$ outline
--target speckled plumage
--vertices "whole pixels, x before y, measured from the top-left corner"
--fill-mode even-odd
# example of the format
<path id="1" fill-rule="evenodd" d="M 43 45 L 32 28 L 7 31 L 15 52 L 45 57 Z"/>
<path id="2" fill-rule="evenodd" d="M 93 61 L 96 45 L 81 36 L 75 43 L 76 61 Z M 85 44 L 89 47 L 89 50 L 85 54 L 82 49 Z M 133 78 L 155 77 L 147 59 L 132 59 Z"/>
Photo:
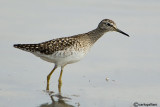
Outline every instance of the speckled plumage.
<path id="1" fill-rule="evenodd" d="M 69 37 L 65 37 L 59 38 L 44 42 L 36 44 L 15 44 L 14 47 L 17 48 L 33 53 L 36 52 L 41 52 L 39 53 L 49 55 L 54 53 L 55 52 L 68 49 L 68 48 L 72 48 L 76 51 L 83 50 L 85 51 L 86 47 L 87 49 L 94 44 L 96 40 L 104 34 L 104 32 L 99 29 L 96 29 L 87 33 L 77 35 Z"/>
<path id="2" fill-rule="evenodd" d="M 127 36 L 129 36 L 129 35 L 118 29 L 113 21 L 108 19 L 103 19 L 99 24 L 97 28 L 89 32 L 72 36 L 68 37 L 64 37 L 55 39 L 48 41 L 36 44 L 15 44 L 14 47 L 17 48 L 30 52 L 44 60 L 50 62 L 55 63 L 55 66 L 52 72 L 48 75 L 47 79 L 47 83 L 49 84 L 49 80 L 51 75 L 55 69 L 59 66 L 61 66 L 62 69 L 61 72 L 63 71 L 63 67 L 68 64 L 76 62 L 80 60 L 84 57 L 95 42 L 105 33 L 109 31 L 116 31 L 121 33 Z M 61 75 L 60 77 L 59 81 L 61 79 Z"/>
<path id="3" fill-rule="evenodd" d="M 82 34 L 75 35 L 70 37 L 65 37 L 59 38 L 44 42 L 36 44 L 15 44 L 14 47 L 30 52 L 44 60 L 50 62 L 54 63 L 58 66 L 63 66 L 67 64 L 73 63 L 78 61 L 86 55 L 86 54 L 94 43 L 106 32 L 98 28 L 95 29 L 89 32 Z M 72 62 L 72 58 L 67 61 L 63 60 L 66 62 L 62 63 L 59 63 L 60 58 L 64 58 L 72 56 L 73 55 L 74 55 L 73 60 Z M 76 55 L 80 58 L 75 58 L 75 56 Z"/>
<path id="4" fill-rule="evenodd" d="M 34 53 L 35 52 L 41 52 L 39 53 L 48 55 L 52 54 L 57 51 L 64 50 L 71 46 L 77 42 L 75 38 L 64 37 L 64 38 L 53 39 L 53 40 L 48 41 L 36 44 L 18 44 L 14 45 L 14 47 L 27 51 Z"/>

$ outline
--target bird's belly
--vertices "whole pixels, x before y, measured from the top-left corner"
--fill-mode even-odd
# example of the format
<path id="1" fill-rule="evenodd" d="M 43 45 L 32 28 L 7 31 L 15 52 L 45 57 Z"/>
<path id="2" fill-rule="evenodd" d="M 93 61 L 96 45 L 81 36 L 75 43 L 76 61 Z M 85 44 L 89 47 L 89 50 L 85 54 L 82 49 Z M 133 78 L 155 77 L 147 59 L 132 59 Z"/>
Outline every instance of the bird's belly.
<path id="1" fill-rule="evenodd" d="M 59 51 L 55 52 L 52 54 L 48 55 L 36 53 L 35 55 L 40 57 L 42 59 L 49 62 L 54 63 L 58 66 L 64 66 L 64 65 L 73 63 L 77 62 L 83 58 L 86 54 L 85 52 L 81 51 L 73 51 L 67 50 L 69 51 Z"/>

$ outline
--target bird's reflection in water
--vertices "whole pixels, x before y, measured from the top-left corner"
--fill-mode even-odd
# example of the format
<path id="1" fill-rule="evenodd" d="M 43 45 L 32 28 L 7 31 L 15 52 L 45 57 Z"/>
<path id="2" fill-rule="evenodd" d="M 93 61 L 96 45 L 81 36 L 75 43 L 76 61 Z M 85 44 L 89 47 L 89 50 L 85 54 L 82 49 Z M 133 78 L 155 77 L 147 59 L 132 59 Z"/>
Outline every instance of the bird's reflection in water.
<path id="1" fill-rule="evenodd" d="M 51 99 L 52 103 L 50 105 L 49 103 L 41 104 L 40 107 L 76 107 L 65 102 L 68 100 L 72 100 L 71 99 L 67 97 L 63 97 L 61 94 L 57 94 L 53 95 L 55 94 L 51 92 L 48 92 L 49 96 Z M 53 98 L 58 98 L 58 100 L 57 101 Z"/>
<path id="2" fill-rule="evenodd" d="M 58 87 L 58 92 L 59 90 L 58 94 L 56 94 L 52 91 L 47 90 L 45 91 L 49 96 L 51 99 L 52 103 L 51 104 L 47 103 L 41 104 L 40 107 L 80 107 L 80 104 L 79 103 L 75 104 L 78 106 L 74 106 L 70 104 L 69 104 L 65 102 L 69 102 L 69 100 L 73 100 L 72 99 L 68 97 L 62 96 L 61 91 L 61 86 L 63 85 L 59 84 Z M 56 99 L 58 100 L 55 100 Z"/>

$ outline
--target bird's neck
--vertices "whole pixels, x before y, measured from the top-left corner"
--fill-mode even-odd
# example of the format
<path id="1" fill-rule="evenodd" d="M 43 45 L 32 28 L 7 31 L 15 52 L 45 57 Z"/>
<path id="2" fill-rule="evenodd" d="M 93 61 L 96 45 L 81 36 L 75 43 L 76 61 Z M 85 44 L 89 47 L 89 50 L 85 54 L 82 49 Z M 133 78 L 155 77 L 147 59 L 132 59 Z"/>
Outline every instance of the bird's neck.
<path id="1" fill-rule="evenodd" d="M 93 45 L 100 37 L 102 37 L 104 34 L 105 33 L 108 31 L 98 28 L 95 29 L 87 33 L 88 34 L 90 39 Z"/>

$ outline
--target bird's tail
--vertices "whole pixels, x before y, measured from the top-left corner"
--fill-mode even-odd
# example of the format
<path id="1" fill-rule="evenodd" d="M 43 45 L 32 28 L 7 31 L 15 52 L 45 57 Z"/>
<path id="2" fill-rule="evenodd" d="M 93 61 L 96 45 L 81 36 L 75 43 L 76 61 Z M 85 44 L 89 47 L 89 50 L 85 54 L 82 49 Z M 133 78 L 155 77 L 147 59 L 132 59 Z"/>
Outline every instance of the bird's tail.
<path id="1" fill-rule="evenodd" d="M 30 52 L 34 52 L 38 50 L 39 48 L 39 44 L 14 44 L 13 46 L 16 48 L 26 51 Z"/>

